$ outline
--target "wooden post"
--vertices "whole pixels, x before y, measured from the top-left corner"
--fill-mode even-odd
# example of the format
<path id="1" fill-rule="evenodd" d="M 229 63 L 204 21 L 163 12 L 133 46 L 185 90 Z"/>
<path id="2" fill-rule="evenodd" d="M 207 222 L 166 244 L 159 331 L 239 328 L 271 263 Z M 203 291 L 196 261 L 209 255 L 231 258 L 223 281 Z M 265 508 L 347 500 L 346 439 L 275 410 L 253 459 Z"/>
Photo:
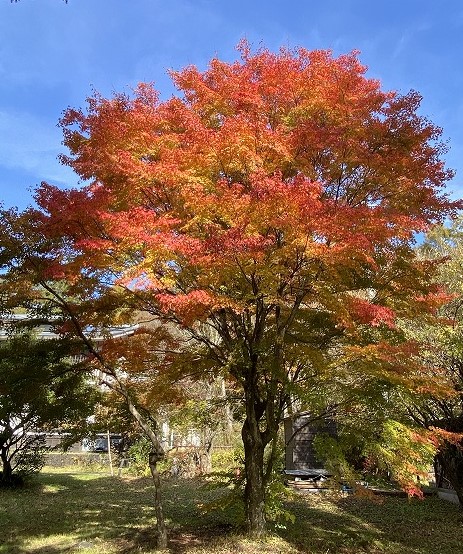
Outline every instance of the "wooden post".
<path id="1" fill-rule="evenodd" d="M 112 461 L 112 456 L 110 438 L 110 433 L 108 428 L 107 433 L 107 439 L 108 453 L 110 468 L 111 476 L 114 476 L 114 473 Z"/>

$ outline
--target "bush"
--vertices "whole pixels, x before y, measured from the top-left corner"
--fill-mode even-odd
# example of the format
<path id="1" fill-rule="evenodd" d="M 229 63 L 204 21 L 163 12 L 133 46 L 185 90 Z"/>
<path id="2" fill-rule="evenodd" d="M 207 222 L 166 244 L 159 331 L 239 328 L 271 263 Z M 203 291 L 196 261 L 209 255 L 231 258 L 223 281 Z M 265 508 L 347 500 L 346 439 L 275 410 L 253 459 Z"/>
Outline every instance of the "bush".
<path id="1" fill-rule="evenodd" d="M 130 462 L 129 473 L 139 476 L 147 476 L 150 474 L 149 463 L 149 454 L 152 448 L 151 444 L 147 438 L 142 437 L 129 447 L 127 456 Z"/>
<path id="2" fill-rule="evenodd" d="M 15 457 L 16 473 L 24 477 L 39 472 L 45 464 L 45 456 L 48 449 L 45 444 L 45 439 L 43 435 L 38 435 L 24 448 L 16 452 Z"/>
<path id="3" fill-rule="evenodd" d="M 211 457 L 212 459 L 212 472 L 229 472 L 235 470 L 237 467 L 242 465 L 242 463 L 239 459 L 243 457 L 242 447 L 240 452 L 236 448 L 230 447 L 220 448 L 213 449 Z"/>

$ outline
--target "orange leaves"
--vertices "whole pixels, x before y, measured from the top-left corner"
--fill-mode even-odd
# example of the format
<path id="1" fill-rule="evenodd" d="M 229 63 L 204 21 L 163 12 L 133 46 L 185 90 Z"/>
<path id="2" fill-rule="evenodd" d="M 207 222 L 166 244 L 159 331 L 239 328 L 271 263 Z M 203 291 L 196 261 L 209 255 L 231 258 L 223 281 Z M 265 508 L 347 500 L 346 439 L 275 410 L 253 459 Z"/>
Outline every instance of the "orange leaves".
<path id="1" fill-rule="evenodd" d="M 264 48 L 253 53 L 246 43 L 240 44 L 241 59 L 230 64 L 214 58 L 205 72 L 191 66 L 171 74 L 181 95 L 162 102 L 152 84 L 141 84 L 132 95 L 118 94 L 107 100 L 96 94 L 88 100 L 87 112 L 69 109 L 61 121 L 70 155 L 62 160 L 94 184 L 79 191 L 60 191 L 44 184 L 37 195 L 44 212 L 44 231 L 67 242 L 67 252 L 59 261 L 78 276 L 96 271 L 106 279 L 105 287 L 119 286 L 158 315 L 172 314 L 186 326 L 225 309 L 234 314 L 249 310 L 248 322 L 259 322 L 264 329 L 247 331 L 250 337 L 263 337 L 279 310 L 289 310 L 288 327 L 297 321 L 297 311 L 312 307 L 350 338 L 363 334 L 366 328 L 380 335 L 394 332 L 395 318 L 428 309 L 431 289 L 411 250 L 414 235 L 451 213 L 458 206 L 439 192 L 450 175 L 441 162 L 440 130 L 417 114 L 420 98 L 415 92 L 405 96 L 382 90 L 378 81 L 368 78 L 356 52 L 335 58 L 330 51 L 287 50 L 272 53 Z M 365 291 L 372 291 L 373 303 L 364 299 Z M 262 308 L 264 321 L 252 312 Z"/>
<path id="2" fill-rule="evenodd" d="M 452 384 L 443 368 L 428 365 L 420 356 L 420 350 L 422 346 L 418 342 L 410 341 L 393 344 L 384 339 L 364 345 L 346 345 L 344 349 L 344 364 L 357 374 L 363 374 L 366 379 L 376 379 L 382 382 L 387 382 L 395 386 L 399 386 L 413 395 L 419 395 L 422 399 L 432 397 L 442 399 L 448 399 L 456 395 Z"/>
<path id="3" fill-rule="evenodd" d="M 416 297 L 416 301 L 422 306 L 430 312 L 434 314 L 438 312 L 436 311 L 456 297 L 456 295 L 447 292 L 441 288 L 431 291 L 425 295 L 421 295 Z"/>
<path id="4" fill-rule="evenodd" d="M 447 443 L 458 446 L 463 446 L 463 433 L 459 432 L 453 432 L 445 430 L 441 428 L 435 427 L 431 427 L 429 432 L 435 444 L 436 448 L 446 444 Z"/>
<path id="5" fill-rule="evenodd" d="M 211 309 L 214 305 L 214 299 L 207 291 L 201 290 L 195 290 L 186 294 L 157 294 L 157 298 L 163 311 L 167 313 L 172 312 L 175 314 L 180 314 L 181 319 L 183 324 L 190 325 L 197 320 L 205 320 L 209 314 Z"/>
<path id="6" fill-rule="evenodd" d="M 61 121 L 71 156 L 65 159 L 82 177 L 95 179 L 96 184 L 80 192 L 58 193 L 45 185 L 39 193 L 39 203 L 51 214 L 57 228 L 69 235 L 90 264 L 108 264 L 117 275 L 117 283 L 173 295 L 178 280 L 189 301 L 178 302 L 190 315 L 193 291 L 208 290 L 214 297 L 238 274 L 251 270 L 263 276 L 271 298 L 283 282 L 294 282 L 294 268 L 325 267 L 325 279 L 337 281 L 350 273 L 369 274 L 378 270 L 383 262 L 378 255 L 385 249 L 394 250 L 393 241 L 410 242 L 414 232 L 424 230 L 430 221 L 453 208 L 451 203 L 431 191 L 448 177 L 438 159 L 439 147 L 430 142 L 439 136 L 439 130 L 415 114 L 420 100 L 415 94 L 404 97 L 381 91 L 378 81 L 367 78 L 355 52 L 335 59 L 329 51 L 282 50 L 275 55 L 264 48 L 253 54 L 243 42 L 241 61 L 228 63 L 213 59 L 204 73 L 192 66 L 171 75 L 184 96 L 161 102 L 151 84 L 141 84 L 131 97 L 119 94 L 108 100 L 96 95 L 89 99 L 87 113 L 69 109 Z M 393 326 L 393 312 L 357 302 L 355 319 L 361 324 Z M 326 283 L 325 289 L 342 287 L 341 283 Z M 64 215 L 56 211 L 65 203 Z"/>

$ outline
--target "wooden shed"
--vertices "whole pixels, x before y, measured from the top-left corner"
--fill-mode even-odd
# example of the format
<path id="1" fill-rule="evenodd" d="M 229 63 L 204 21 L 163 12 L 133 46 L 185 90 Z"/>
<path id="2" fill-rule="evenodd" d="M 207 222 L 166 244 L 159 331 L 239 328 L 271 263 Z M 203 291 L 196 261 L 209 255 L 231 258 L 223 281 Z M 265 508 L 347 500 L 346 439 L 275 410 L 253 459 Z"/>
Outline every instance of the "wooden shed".
<path id="1" fill-rule="evenodd" d="M 315 436 L 320 433 L 324 433 L 334 437 L 337 436 L 335 423 L 332 419 L 326 418 L 314 418 L 313 414 L 306 412 L 302 412 L 285 418 L 284 423 L 285 445 L 285 470 L 300 470 L 323 469 L 323 465 L 317 458 L 313 443 Z"/>

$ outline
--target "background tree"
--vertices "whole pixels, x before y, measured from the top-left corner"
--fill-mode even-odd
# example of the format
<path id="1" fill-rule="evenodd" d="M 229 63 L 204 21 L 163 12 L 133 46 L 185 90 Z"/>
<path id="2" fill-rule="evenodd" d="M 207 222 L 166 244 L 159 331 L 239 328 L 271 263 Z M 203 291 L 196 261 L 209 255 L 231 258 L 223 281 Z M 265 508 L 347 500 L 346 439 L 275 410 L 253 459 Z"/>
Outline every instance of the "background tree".
<path id="1" fill-rule="evenodd" d="M 66 430 L 66 441 L 74 441 L 85 433 L 87 417 L 92 414 L 97 398 L 97 393 L 86 379 L 85 367 L 71 360 L 72 355 L 76 353 L 75 345 L 64 339 L 38 340 L 29 332 L 18 332 L 0 341 L 0 456 L 2 464 L 1 483 L 6 486 L 21 482 L 23 476 L 31 472 L 41 469 L 44 461 L 44 446 L 42 433 L 55 429 Z"/>
<path id="2" fill-rule="evenodd" d="M 448 225 L 436 227 L 426 235 L 426 239 L 419 249 L 420 255 L 435 262 L 439 269 L 437 279 L 442 289 L 442 294 L 446 300 L 439 309 L 438 318 L 418 325 L 413 321 L 406 325 L 407 333 L 422 344 L 420 355 L 436 376 L 445 375 L 454 393 L 446 396 L 436 396 L 431 389 L 425 397 L 409 398 L 406 404 L 414 421 L 426 429 L 433 429 L 437 434 L 438 451 L 436 459 L 439 470 L 436 475 L 438 485 L 441 485 L 443 476 L 448 480 L 457 493 L 463 506 L 463 338 L 462 316 L 463 282 L 462 266 L 463 255 L 463 220 L 461 215 Z"/>
<path id="3" fill-rule="evenodd" d="M 1 310 L 6 313 L 19 309 L 25 313 L 31 323 L 44 322 L 58 335 L 78 343 L 78 353 L 84 355 L 88 370 L 95 378 L 93 385 L 99 390 L 105 387 L 122 398 L 129 413 L 147 438 L 151 445 L 149 464 L 155 487 L 155 506 L 159 548 L 164 548 L 167 543 L 167 531 L 162 511 L 160 478 L 156 465 L 164 456 L 157 422 L 144 403 L 147 397 L 169 395 L 175 389 L 159 382 L 160 343 L 165 342 L 164 350 L 172 344 L 168 330 L 157 325 L 135 334 L 137 325 L 133 317 L 133 308 L 115 292 L 114 296 L 100 294 L 106 285 L 90 274 L 83 274 L 80 279 L 67 280 L 51 271 L 65 251 L 71 256 L 72 250 L 68 249 L 65 237 L 53 238 L 44 236 L 41 218 L 31 210 L 20 214 L 13 210 L 2 210 L 0 220 L 1 225 L 0 262 L 3 274 L 0 284 Z"/>
<path id="4" fill-rule="evenodd" d="M 203 380 L 195 381 L 190 378 L 184 378 L 183 382 L 179 384 L 183 393 L 182 403 L 167 408 L 165 415 L 171 429 L 186 445 L 190 444 L 190 455 L 193 455 L 195 466 L 195 472 L 199 474 L 208 474 L 212 469 L 212 454 L 214 443 L 222 436 L 222 447 L 227 438 L 230 439 L 230 430 L 225 427 L 233 423 L 230 419 L 230 415 L 227 410 L 230 400 L 225 397 L 222 388 L 223 380 L 214 380 L 210 382 Z"/>
<path id="5" fill-rule="evenodd" d="M 319 384 L 335 382 L 338 375 L 347 388 L 366 381 L 389 381 L 417 391 L 425 383 L 424 370 L 409 369 L 404 336 L 395 331 L 395 319 L 428 310 L 431 298 L 427 264 L 417 258 L 413 249 L 414 235 L 450 214 L 456 207 L 442 191 L 451 174 L 441 162 L 440 130 L 416 113 L 421 99 L 414 91 L 404 96 L 382 91 L 377 80 L 368 79 L 355 53 L 334 58 L 328 51 L 284 50 L 274 54 L 264 49 L 253 54 L 245 42 L 241 45 L 241 61 L 227 63 L 214 59 L 203 73 L 192 67 L 171 74 L 182 95 L 162 102 L 151 85 L 140 85 L 132 97 L 120 94 L 109 100 L 96 95 L 88 100 L 87 111 L 68 109 L 61 122 L 70 155 L 61 157 L 90 185 L 65 191 L 44 183 L 36 193 L 40 211 L 27 214 L 47 240 L 62 242 L 44 258 L 47 279 L 66 281 L 68 294 L 82 297 L 86 285 L 99 306 L 118 301 L 121 309 L 141 311 L 176 329 L 186 348 L 177 348 L 178 357 L 192 349 L 206 374 L 223 374 L 241 391 L 243 402 L 242 436 L 245 454 L 245 502 L 248 531 L 257 536 L 265 532 L 265 492 L 274 459 L 276 437 L 282 417 L 298 396 L 316 398 Z"/>

